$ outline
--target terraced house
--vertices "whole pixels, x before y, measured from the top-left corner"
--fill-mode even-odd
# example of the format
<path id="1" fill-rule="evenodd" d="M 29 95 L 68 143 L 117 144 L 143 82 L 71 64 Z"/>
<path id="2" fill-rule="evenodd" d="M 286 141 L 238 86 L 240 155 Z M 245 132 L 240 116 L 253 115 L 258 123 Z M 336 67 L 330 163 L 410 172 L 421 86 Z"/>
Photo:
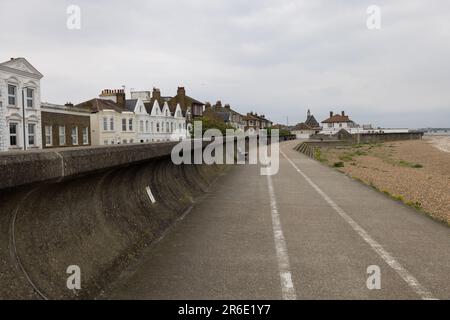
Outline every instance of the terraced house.
<path id="1" fill-rule="evenodd" d="M 137 131 L 137 140 L 142 143 L 147 142 L 174 141 L 182 140 L 187 137 L 187 133 L 185 113 L 181 109 L 180 105 L 178 103 L 174 108 L 170 108 L 167 101 L 158 97 L 159 90 L 155 97 L 145 104 L 141 98 L 128 100 L 126 102 L 128 110 L 134 112 L 136 117 Z"/>
<path id="2" fill-rule="evenodd" d="M 90 117 L 92 145 L 105 145 L 120 144 L 137 143 L 136 126 L 135 116 L 134 112 L 130 111 L 126 108 L 126 97 L 123 89 L 113 90 L 107 89 L 102 91 L 99 97 L 76 105 L 74 106 L 79 109 L 89 110 L 91 113 Z"/>
<path id="3" fill-rule="evenodd" d="M 87 146 L 91 145 L 90 110 L 75 108 L 70 102 L 65 105 L 61 105 L 46 103 L 41 103 L 42 134 L 43 148 L 54 148 L 77 147 Z"/>
<path id="4" fill-rule="evenodd" d="M 141 135 L 138 131 L 141 140 L 150 142 L 169 141 L 175 141 L 185 139 L 188 135 L 190 129 L 190 122 L 188 125 L 188 119 L 192 119 L 192 108 L 202 103 L 185 95 L 184 88 L 179 88 L 177 96 L 173 97 L 161 95 L 161 90 L 154 87 L 152 92 L 148 91 L 135 91 L 131 92 L 131 97 L 130 108 L 134 107 L 139 122 L 142 121 L 144 131 Z M 143 102 L 145 108 L 138 107 L 139 101 Z M 147 120 L 149 122 L 148 131 L 146 126 Z M 200 109 L 195 108 L 198 113 Z M 201 115 L 203 112 L 203 108 L 201 108 Z"/>
<path id="5" fill-rule="evenodd" d="M 4 151 L 22 149 L 26 150 L 42 148 L 40 99 L 41 91 L 40 80 L 44 76 L 24 58 L 13 58 L 0 64 L 0 151 Z"/>
<path id="6" fill-rule="evenodd" d="M 272 124 L 273 123 L 269 120 L 265 118 L 265 115 L 259 115 L 256 113 L 251 112 L 244 116 L 243 120 L 245 121 L 245 131 L 249 134 L 259 134 L 260 129 L 266 129 L 271 128 Z"/>
<path id="7" fill-rule="evenodd" d="M 229 125 L 238 130 L 245 130 L 246 123 L 244 119 L 244 116 L 232 109 L 230 105 L 225 103 L 224 107 L 219 99 L 212 107 L 208 102 L 205 107 L 205 112 L 209 112 L 211 111 L 215 113 L 217 117 L 225 123 Z"/>

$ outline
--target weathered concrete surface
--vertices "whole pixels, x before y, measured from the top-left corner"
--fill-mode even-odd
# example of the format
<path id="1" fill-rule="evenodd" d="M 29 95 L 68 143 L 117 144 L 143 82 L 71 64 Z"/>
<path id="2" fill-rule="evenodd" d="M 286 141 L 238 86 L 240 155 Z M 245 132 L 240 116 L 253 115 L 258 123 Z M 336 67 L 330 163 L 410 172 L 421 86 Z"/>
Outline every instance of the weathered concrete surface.
<path id="1" fill-rule="evenodd" d="M 170 161 L 171 144 L 162 144 L 155 147 L 142 145 L 69 150 L 59 152 L 64 160 L 65 176 L 71 175 L 71 179 L 59 181 L 61 158 L 56 160 L 54 152 L 31 153 L 24 156 L 23 171 L 20 171 L 20 163 L 16 157 L 6 161 L 8 168 L 14 168 L 23 178 L 13 177 L 5 184 L 12 185 L 28 182 L 25 175 L 36 173 L 31 179 L 35 182 L 42 180 L 47 183 L 38 183 L 0 191 L 0 298 L 85 298 L 97 295 L 141 250 L 155 241 L 206 192 L 213 180 L 225 170 L 219 166 L 186 165 L 176 166 Z M 69 291 L 66 286 L 67 277 L 66 270 L 69 265 L 80 266 L 82 274 L 82 290 L 78 292 Z M 156 202 L 152 202 L 146 191 L 148 185 Z M 31 161 L 32 168 L 26 168 L 27 161 Z"/>
<path id="2" fill-rule="evenodd" d="M 258 166 L 238 166 L 221 179 L 217 185 L 172 232 L 156 245 L 147 249 L 142 259 L 126 270 L 117 282 L 113 283 L 101 298 L 114 299 L 281 299 L 280 279 L 274 242 L 267 178 L 260 175 Z M 280 173 L 272 177 L 274 190 L 290 263 L 290 270 L 298 299 L 420 299 L 419 295 L 373 249 L 324 199 L 285 158 L 280 157 Z M 388 252 L 436 298 L 450 299 L 450 229 L 383 195 L 293 150 L 296 141 L 282 144 L 281 149 L 298 167 L 360 226 Z M 368 277 L 367 268 L 377 264 L 381 269 L 381 290 L 368 290 L 366 283 Z"/>
<path id="3" fill-rule="evenodd" d="M 33 183 L 56 180 L 93 172 L 150 160 L 159 157 L 170 155 L 171 151 L 176 142 L 165 142 L 167 143 L 123 145 L 59 149 L 32 151 L 6 152 L 0 154 L 0 189 L 10 188 Z"/>

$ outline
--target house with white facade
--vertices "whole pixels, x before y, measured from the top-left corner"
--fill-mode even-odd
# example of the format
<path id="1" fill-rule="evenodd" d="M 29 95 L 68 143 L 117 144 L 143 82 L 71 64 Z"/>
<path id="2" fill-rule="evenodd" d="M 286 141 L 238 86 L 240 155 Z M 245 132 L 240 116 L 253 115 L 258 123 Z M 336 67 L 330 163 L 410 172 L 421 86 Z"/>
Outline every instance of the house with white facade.
<path id="1" fill-rule="evenodd" d="M 183 112 L 179 104 L 173 109 L 171 109 L 167 101 L 162 102 L 154 98 L 154 101 L 145 104 L 150 120 L 150 142 L 171 141 L 177 141 L 186 139 L 188 134 L 185 114 Z"/>
<path id="2" fill-rule="evenodd" d="M 41 115 L 40 104 L 41 92 L 40 81 L 43 75 L 36 69 L 24 58 L 13 58 L 0 64 L 0 151 L 17 150 L 26 150 L 42 148 L 41 125 Z"/>
<path id="3" fill-rule="evenodd" d="M 112 90 L 108 89 L 102 91 L 100 97 L 75 105 L 75 108 L 90 110 L 91 114 L 90 120 L 91 122 L 91 135 L 92 145 L 103 145 L 124 144 L 137 143 L 136 126 L 136 119 L 134 112 L 127 110 L 125 103 L 126 103 L 124 90 Z"/>
<path id="4" fill-rule="evenodd" d="M 152 93 L 149 91 L 135 91 L 131 92 L 131 100 L 127 100 L 127 108 L 135 113 L 138 126 L 137 136 L 139 142 L 150 142 L 177 141 L 186 139 L 188 135 L 187 122 L 187 113 L 183 109 L 180 103 L 174 103 L 174 98 L 161 96 L 160 89 L 154 88 Z"/>
<path id="5" fill-rule="evenodd" d="M 343 110 L 340 114 L 334 114 L 331 110 L 330 117 L 322 122 L 322 130 L 319 134 L 331 135 L 335 134 L 343 129 L 352 134 L 352 130 L 358 127 L 355 122 L 350 119 L 348 115 L 347 116 Z"/>

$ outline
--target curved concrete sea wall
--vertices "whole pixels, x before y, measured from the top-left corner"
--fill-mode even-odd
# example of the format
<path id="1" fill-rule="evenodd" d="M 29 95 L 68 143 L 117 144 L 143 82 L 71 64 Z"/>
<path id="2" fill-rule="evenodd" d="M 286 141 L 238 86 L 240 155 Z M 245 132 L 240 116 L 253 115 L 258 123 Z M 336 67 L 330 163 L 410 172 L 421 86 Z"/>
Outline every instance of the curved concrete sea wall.
<path id="1" fill-rule="evenodd" d="M 137 145 L 64 150 L 0 155 L 0 271 L 1 275 L 0 298 L 87 298 L 97 296 L 143 248 L 152 244 L 204 194 L 217 176 L 224 170 L 224 166 L 188 165 L 175 166 L 170 159 L 170 152 L 174 143 L 164 143 L 153 145 Z M 68 290 L 66 283 L 68 278 L 67 269 L 71 265 L 80 266 L 82 290 Z"/>

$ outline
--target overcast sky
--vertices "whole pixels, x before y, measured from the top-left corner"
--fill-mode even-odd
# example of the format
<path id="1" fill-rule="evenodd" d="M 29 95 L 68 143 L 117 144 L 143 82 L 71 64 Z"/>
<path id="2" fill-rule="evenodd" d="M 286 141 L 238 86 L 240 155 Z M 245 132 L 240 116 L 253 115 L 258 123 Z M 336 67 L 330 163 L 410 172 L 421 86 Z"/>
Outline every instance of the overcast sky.
<path id="1" fill-rule="evenodd" d="M 358 123 L 389 127 L 450 127 L 450 2 L 446 0 L 397 0 L 393 1 L 363 0 L 304 0 L 300 1 L 270 0 L 172 0 L 157 1 L 119 0 L 97 1 L 80 0 L 66 1 L 42 0 L 38 1 L 0 0 L 0 60 L 5 61 L 12 57 L 26 57 L 42 74 L 42 100 L 55 103 L 80 102 L 98 96 L 101 89 L 126 87 L 144 90 L 160 87 L 163 95 L 174 95 L 178 86 L 185 86 L 189 95 L 203 101 L 230 103 L 239 112 L 257 111 L 277 122 L 294 124 L 305 120 L 308 107 L 320 122 L 326 118 L 330 110 L 337 112 L 344 110 Z M 73 4 L 81 7 L 81 30 L 70 30 L 66 27 L 68 6 Z M 373 4 L 381 8 L 381 30 L 369 30 L 366 25 L 368 7 Z"/>

